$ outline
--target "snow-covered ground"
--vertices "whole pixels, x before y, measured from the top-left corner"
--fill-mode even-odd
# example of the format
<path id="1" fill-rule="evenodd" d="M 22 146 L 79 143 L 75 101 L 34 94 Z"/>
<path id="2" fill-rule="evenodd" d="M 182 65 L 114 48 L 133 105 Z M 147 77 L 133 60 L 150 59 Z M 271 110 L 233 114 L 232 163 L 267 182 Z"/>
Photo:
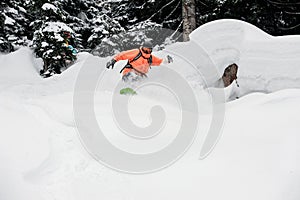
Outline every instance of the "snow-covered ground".
<path id="1" fill-rule="evenodd" d="M 73 96 L 78 74 L 83 67 L 104 68 L 109 58 L 98 58 L 85 53 L 80 53 L 77 63 L 62 74 L 43 80 L 38 74 L 40 61 L 34 58 L 31 51 L 24 47 L 13 53 L 0 55 L 0 200 L 7 200 L 68 200 L 98 199 L 117 200 L 126 199 L 130 200 L 177 199 L 193 199 L 218 200 L 222 199 L 245 200 L 300 200 L 300 131 L 300 40 L 300 36 L 272 37 L 253 26 L 243 22 L 231 20 L 222 20 L 207 24 L 193 32 L 191 36 L 192 42 L 187 44 L 180 43 L 171 46 L 162 52 L 155 52 L 159 57 L 174 53 L 174 63 L 163 67 L 174 70 L 184 78 L 193 88 L 199 107 L 198 115 L 199 119 L 198 135 L 191 147 L 182 158 L 167 168 L 157 172 L 143 175 L 134 175 L 117 172 L 97 162 L 87 151 L 80 140 L 74 120 Z M 122 134 L 118 127 L 112 114 L 111 101 L 113 89 L 120 78 L 119 71 L 123 63 L 117 63 L 115 70 L 105 71 L 95 94 L 95 114 L 99 124 L 109 141 L 119 148 L 131 152 L 147 153 L 164 148 L 174 138 L 181 121 L 181 109 L 175 96 L 158 86 L 145 87 L 140 89 L 139 95 L 132 97 L 129 106 L 129 115 L 136 124 L 144 126 L 152 122 L 149 116 L 151 106 L 160 104 L 166 112 L 166 122 L 160 135 L 149 140 L 141 140 L 137 141 Z M 222 134 L 215 148 L 205 159 L 199 160 L 200 151 L 205 141 L 207 131 L 211 123 L 213 103 L 207 89 L 212 90 L 224 91 L 227 102 Z M 239 89 L 234 83 L 226 89 L 210 88 L 218 83 L 219 76 L 210 68 L 214 68 L 221 74 L 227 65 L 234 62 L 239 65 Z M 162 80 L 168 78 L 159 67 L 153 67 L 149 75 L 149 80 Z M 184 51 L 186 47 L 197 51 L 196 58 L 193 53 Z M 197 70 L 190 66 L 195 66 L 205 78 L 197 75 Z M 241 98 L 235 100 L 236 95 Z"/>

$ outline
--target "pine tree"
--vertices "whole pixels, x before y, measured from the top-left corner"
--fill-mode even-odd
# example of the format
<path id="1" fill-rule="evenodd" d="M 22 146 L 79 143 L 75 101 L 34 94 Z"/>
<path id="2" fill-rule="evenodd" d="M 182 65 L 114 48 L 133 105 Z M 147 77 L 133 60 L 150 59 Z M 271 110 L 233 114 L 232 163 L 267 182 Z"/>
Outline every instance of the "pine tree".
<path id="1" fill-rule="evenodd" d="M 174 15 L 178 10 L 181 0 L 172 0 L 171 2 L 164 0 L 145 0 L 141 1 L 135 0 L 124 0 L 122 1 L 106 1 L 101 4 L 102 8 L 101 13 L 108 18 L 104 20 L 100 20 L 102 25 L 93 25 L 93 29 L 99 33 L 93 34 L 89 41 L 95 46 L 89 46 L 94 48 L 91 53 L 101 56 L 113 55 L 117 52 L 133 48 L 137 48 L 143 44 L 147 40 L 151 40 L 158 49 L 163 48 L 164 44 L 168 42 L 169 43 L 175 39 L 169 37 L 173 34 L 175 30 L 165 29 L 174 26 L 176 30 L 180 23 L 180 16 Z M 112 29 L 110 33 L 106 32 L 102 24 L 111 24 Z M 179 39 L 178 38 L 177 34 L 176 34 L 175 40 Z M 175 16 L 175 20 L 171 19 Z M 106 33 L 106 35 L 102 32 Z"/>
<path id="2" fill-rule="evenodd" d="M 65 24 L 61 22 L 46 22 L 39 30 L 35 32 L 33 41 L 34 47 L 35 52 L 37 56 L 42 58 L 44 63 L 43 68 L 41 71 L 41 75 L 45 77 L 53 76 L 51 75 L 61 73 L 61 69 L 66 68 L 68 63 L 71 63 L 75 61 L 77 52 L 74 52 L 74 49 L 69 45 L 69 41 L 73 38 L 72 37 L 73 30 Z"/>
<path id="3" fill-rule="evenodd" d="M 0 8 L 1 12 L 0 17 L 0 23 L 1 23 L 0 27 L 1 31 L 0 36 L 0 50 L 5 52 L 9 52 L 12 51 L 20 46 L 26 46 L 28 43 L 28 35 L 27 28 L 29 23 L 28 16 L 27 12 L 23 6 L 25 5 L 20 2 L 21 1 L 4 1 L 0 3 Z"/>
<path id="4" fill-rule="evenodd" d="M 0 5 L 0 51 L 3 52 L 10 52 L 14 49 L 13 48 L 11 44 L 7 39 L 5 32 L 5 26 L 6 16 L 4 14 L 4 10 L 6 6 L 5 6 L 4 2 L 1 2 Z"/>

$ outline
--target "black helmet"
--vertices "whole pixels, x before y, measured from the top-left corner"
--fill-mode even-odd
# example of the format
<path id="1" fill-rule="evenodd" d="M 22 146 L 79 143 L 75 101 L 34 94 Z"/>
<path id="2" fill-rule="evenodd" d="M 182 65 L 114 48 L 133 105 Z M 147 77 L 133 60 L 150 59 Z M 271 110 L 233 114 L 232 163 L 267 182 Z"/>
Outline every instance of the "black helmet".
<path id="1" fill-rule="evenodd" d="M 144 41 L 144 42 L 142 46 L 145 47 L 149 48 L 153 48 L 153 42 L 152 44 L 151 40 L 148 40 Z"/>

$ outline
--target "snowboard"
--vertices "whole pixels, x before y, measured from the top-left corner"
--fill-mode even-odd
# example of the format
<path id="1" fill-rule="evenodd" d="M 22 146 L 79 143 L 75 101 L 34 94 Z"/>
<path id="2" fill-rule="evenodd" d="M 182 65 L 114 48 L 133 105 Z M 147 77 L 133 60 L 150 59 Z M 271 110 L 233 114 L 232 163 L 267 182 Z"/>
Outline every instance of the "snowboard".
<path id="1" fill-rule="evenodd" d="M 137 95 L 137 93 L 134 89 L 127 87 L 128 88 L 124 88 L 120 90 L 120 94 L 123 95 Z"/>

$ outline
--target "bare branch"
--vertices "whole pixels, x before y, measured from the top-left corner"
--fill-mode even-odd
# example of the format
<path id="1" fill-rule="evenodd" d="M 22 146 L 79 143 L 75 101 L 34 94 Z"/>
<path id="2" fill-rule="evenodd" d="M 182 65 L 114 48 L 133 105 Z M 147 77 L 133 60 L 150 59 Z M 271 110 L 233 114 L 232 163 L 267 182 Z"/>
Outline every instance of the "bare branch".
<path id="1" fill-rule="evenodd" d="M 300 24 L 297 24 L 297 25 L 290 27 L 279 27 L 279 29 L 284 30 L 290 30 L 300 27 Z"/>
<path id="2" fill-rule="evenodd" d="M 269 0 L 265 0 L 272 4 L 278 5 L 289 6 L 296 5 L 300 5 L 300 2 L 281 2 Z"/>
<path id="3" fill-rule="evenodd" d="M 293 15 L 300 15 L 300 12 L 296 12 L 284 11 L 285 13 Z"/>
<path id="4" fill-rule="evenodd" d="M 183 23 L 183 19 L 177 28 L 174 32 L 170 37 L 171 38 L 175 37 L 174 36 L 179 30 Z"/>
<path id="5" fill-rule="evenodd" d="M 170 17 L 176 10 L 179 6 L 181 2 L 180 0 L 178 3 L 171 13 L 166 17 L 164 21 Z"/>
<path id="6" fill-rule="evenodd" d="M 170 5 L 172 3 L 176 1 L 177 0 L 173 0 L 171 1 L 165 5 L 155 13 L 153 15 L 148 18 L 148 20 L 151 20 L 154 16 L 160 12 L 166 7 Z"/>
<path id="7" fill-rule="evenodd" d="M 208 5 L 201 1 L 198 2 L 207 7 L 210 7 Z"/>

